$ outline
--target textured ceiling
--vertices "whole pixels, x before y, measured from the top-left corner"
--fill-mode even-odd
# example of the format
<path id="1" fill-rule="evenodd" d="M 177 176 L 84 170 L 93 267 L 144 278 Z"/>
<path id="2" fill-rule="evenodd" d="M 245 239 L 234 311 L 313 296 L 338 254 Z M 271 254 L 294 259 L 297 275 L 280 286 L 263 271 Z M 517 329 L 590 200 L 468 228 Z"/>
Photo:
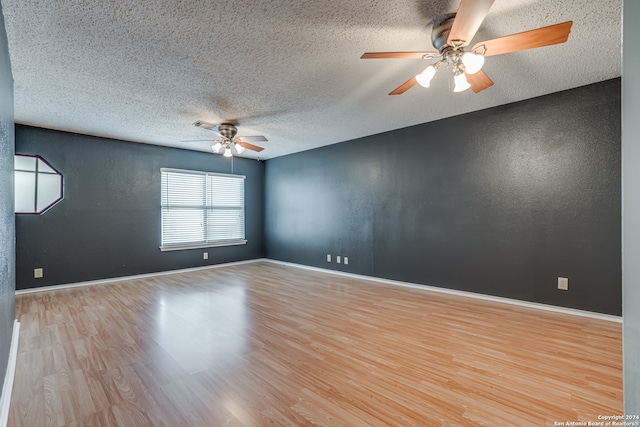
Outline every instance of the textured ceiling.
<path id="1" fill-rule="evenodd" d="M 617 77 L 621 75 L 621 0 L 496 0 L 473 42 L 484 40 L 570 20 L 574 21 L 569 40 L 564 44 L 487 58 L 483 69 L 496 85 L 476 95 L 471 91 L 452 93 L 452 77 L 448 69 L 439 71 L 428 90 L 418 86 L 399 96 L 386 95 L 429 63 L 422 59 L 359 60 L 364 51 L 396 51 L 431 50 L 431 20 L 458 9 L 459 0 L 363 0 L 355 2 L 340 0 L 239 0 L 233 1 L 177 0 L 2 0 L 15 84 L 15 118 L 18 123 L 146 143 L 210 152 L 211 142 L 179 142 L 183 140 L 214 138 L 213 132 L 191 126 L 196 119 L 214 122 L 237 120 L 240 135 L 265 135 L 269 140 L 259 158 L 269 158 L 538 96 Z M 258 157 L 246 150 L 242 157 Z"/>

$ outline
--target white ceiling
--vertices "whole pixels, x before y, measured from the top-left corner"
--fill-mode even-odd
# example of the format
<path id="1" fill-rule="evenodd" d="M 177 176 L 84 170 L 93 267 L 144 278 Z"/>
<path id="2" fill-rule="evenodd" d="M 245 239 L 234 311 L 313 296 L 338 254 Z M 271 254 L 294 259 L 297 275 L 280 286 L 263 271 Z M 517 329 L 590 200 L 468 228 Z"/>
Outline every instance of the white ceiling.
<path id="1" fill-rule="evenodd" d="M 214 138 L 213 132 L 191 126 L 198 119 L 216 123 L 236 119 L 240 135 L 265 135 L 269 140 L 259 158 L 265 159 L 495 106 L 617 77 L 621 75 L 621 0 L 497 0 L 473 41 L 480 41 L 570 20 L 574 22 L 568 43 L 488 58 L 483 69 L 496 85 L 480 93 L 452 93 L 452 77 L 448 69 L 439 71 L 428 90 L 417 85 L 401 96 L 387 96 L 389 92 L 424 68 L 429 62 L 419 59 L 359 60 L 365 51 L 397 51 L 432 50 L 430 22 L 440 15 L 458 10 L 459 0 L 363 0 L 355 2 L 340 0 L 154 0 L 2 0 L 15 84 L 15 118 L 18 123 L 133 141 L 210 152 L 211 142 L 179 142 L 183 140 Z M 242 157 L 258 157 L 246 150 Z"/>

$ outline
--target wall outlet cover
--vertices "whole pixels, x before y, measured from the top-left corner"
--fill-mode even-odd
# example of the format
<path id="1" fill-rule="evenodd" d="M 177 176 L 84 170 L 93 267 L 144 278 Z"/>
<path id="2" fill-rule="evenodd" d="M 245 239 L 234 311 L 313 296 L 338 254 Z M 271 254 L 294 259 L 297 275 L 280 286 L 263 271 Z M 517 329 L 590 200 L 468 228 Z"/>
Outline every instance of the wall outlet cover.
<path id="1" fill-rule="evenodd" d="M 561 290 L 568 290 L 568 278 L 562 277 L 558 277 L 558 289 Z"/>
<path id="2" fill-rule="evenodd" d="M 38 268 L 34 269 L 34 278 L 42 278 L 43 276 L 43 268 Z"/>
<path id="3" fill-rule="evenodd" d="M 327 254 L 327 262 L 331 262 L 331 255 L 329 254 Z"/>

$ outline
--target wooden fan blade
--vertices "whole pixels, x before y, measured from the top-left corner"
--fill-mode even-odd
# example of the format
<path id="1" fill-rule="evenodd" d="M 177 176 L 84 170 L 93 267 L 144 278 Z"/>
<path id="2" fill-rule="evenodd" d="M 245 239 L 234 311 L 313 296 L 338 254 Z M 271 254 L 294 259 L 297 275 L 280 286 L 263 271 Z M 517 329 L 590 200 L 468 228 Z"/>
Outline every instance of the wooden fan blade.
<path id="1" fill-rule="evenodd" d="M 192 124 L 194 125 L 194 126 L 203 128 L 204 129 L 210 129 L 217 128 L 217 126 L 219 125 L 200 120 L 198 120 Z"/>
<path id="2" fill-rule="evenodd" d="M 567 41 L 572 25 L 572 21 L 568 21 L 563 23 L 502 37 L 481 42 L 475 44 L 473 50 L 484 45 L 486 49 L 484 56 L 491 56 L 509 53 L 523 50 L 563 43 Z"/>
<path id="3" fill-rule="evenodd" d="M 245 141 L 249 142 L 249 141 L 253 142 L 262 141 L 267 141 L 269 140 L 265 137 L 261 135 L 257 135 L 259 136 L 243 136 L 235 138 L 241 142 L 245 142 Z"/>
<path id="4" fill-rule="evenodd" d="M 398 95 L 402 94 L 412 87 L 417 83 L 415 76 L 410 79 L 388 94 L 391 95 Z"/>
<path id="5" fill-rule="evenodd" d="M 260 152 L 264 150 L 264 149 L 265 148 L 254 145 L 248 143 L 244 141 L 238 141 L 242 144 L 240 145 L 245 148 L 253 151 Z"/>
<path id="6" fill-rule="evenodd" d="M 465 73 L 465 76 L 472 89 L 475 94 L 494 85 L 494 82 L 481 70 L 473 74 Z"/>
<path id="7" fill-rule="evenodd" d="M 224 138 L 224 136 L 218 132 L 218 124 L 215 124 L 200 120 L 199 120 L 195 122 L 194 121 L 193 125 L 204 129 L 213 131 L 213 132 L 221 138 Z"/>
<path id="8" fill-rule="evenodd" d="M 408 59 L 415 58 L 420 59 L 426 56 L 427 54 L 427 58 L 432 57 L 439 56 L 438 52 L 427 51 L 423 51 L 419 52 L 416 51 L 412 52 L 370 52 L 364 53 L 361 57 L 361 59 Z"/>
<path id="9" fill-rule="evenodd" d="M 472 40 L 494 2 L 494 0 L 461 0 L 460 6 L 456 15 L 450 32 L 447 41 L 448 45 L 453 46 L 456 40 L 463 41 L 462 46 L 467 46 Z"/>

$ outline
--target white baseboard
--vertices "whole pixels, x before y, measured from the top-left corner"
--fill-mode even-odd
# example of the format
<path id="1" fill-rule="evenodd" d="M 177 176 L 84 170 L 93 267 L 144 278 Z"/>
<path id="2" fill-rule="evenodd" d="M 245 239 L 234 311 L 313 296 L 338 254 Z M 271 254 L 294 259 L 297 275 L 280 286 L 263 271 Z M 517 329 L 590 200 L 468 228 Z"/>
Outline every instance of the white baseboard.
<path id="1" fill-rule="evenodd" d="M 425 291 L 436 292 L 502 303 L 535 309 L 580 316 L 615 322 L 622 323 L 623 317 L 612 315 L 545 304 L 525 301 L 502 297 L 481 294 L 465 291 L 455 290 L 433 286 L 398 281 L 351 273 L 309 266 L 270 259 L 263 259 L 265 261 L 292 267 L 305 269 L 363 280 L 398 286 L 408 287 Z"/>
<path id="2" fill-rule="evenodd" d="M 548 311 L 593 318 L 597 319 L 622 323 L 622 317 L 593 312 L 513 299 L 444 288 L 439 287 L 392 280 L 322 268 L 263 258 L 176 270 L 175 270 L 129 276 L 74 283 L 26 289 L 16 291 L 16 295 L 94 285 L 174 274 L 253 263 L 263 261 L 292 267 L 305 269 L 353 278 L 367 281 L 399 286 L 409 287 L 420 290 L 443 293 L 472 298 L 508 304 Z"/>
<path id="3" fill-rule="evenodd" d="M 154 277 L 158 276 L 176 274 L 203 270 L 243 264 L 254 263 L 259 261 L 263 261 L 266 259 L 260 258 L 256 259 L 218 264 L 196 267 L 177 270 L 173 270 L 136 275 L 111 278 L 65 284 L 47 286 L 17 290 L 15 292 L 16 295 L 28 294 L 32 293 L 50 291 L 65 289 L 76 287 L 89 286 L 117 282 L 131 280 Z"/>
<path id="4" fill-rule="evenodd" d="M 14 381 L 17 357 L 20 323 L 15 319 L 14 324 L 7 368 L 4 383 L 2 390 L 2 394 L 0 398 L 0 427 L 6 427 L 8 421 L 12 390 Z"/>

